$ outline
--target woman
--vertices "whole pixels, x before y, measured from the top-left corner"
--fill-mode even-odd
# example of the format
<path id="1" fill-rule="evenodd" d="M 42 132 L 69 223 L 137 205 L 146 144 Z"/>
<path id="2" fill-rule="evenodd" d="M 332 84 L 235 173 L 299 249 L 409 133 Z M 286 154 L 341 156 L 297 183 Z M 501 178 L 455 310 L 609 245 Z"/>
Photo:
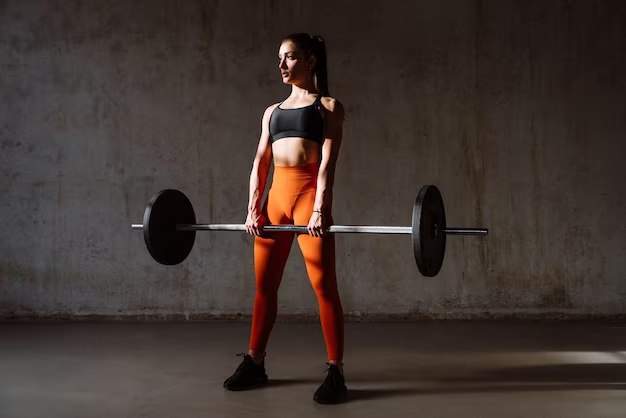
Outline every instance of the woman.
<path id="1" fill-rule="evenodd" d="M 265 224 L 288 224 L 307 225 L 308 233 L 298 235 L 297 240 L 304 257 L 308 274 L 319 303 L 320 318 L 328 354 L 328 375 L 313 398 L 320 403 L 336 403 L 344 400 L 347 392 L 343 377 L 342 359 L 343 353 L 343 314 L 335 273 L 335 245 L 334 236 L 325 232 L 332 223 L 332 191 L 336 163 L 341 141 L 344 112 L 341 102 L 329 96 L 327 77 L 325 44 L 321 38 L 301 33 L 287 36 L 279 48 L 279 67 L 283 82 L 292 86 L 290 97 L 267 108 L 262 119 L 262 131 L 250 177 L 250 195 L 246 225 L 247 232 L 255 236 L 254 252 L 255 258 L 256 290 L 249 350 L 235 373 L 223 383 L 228 390 L 242 390 L 255 387 L 268 381 L 264 366 L 265 348 L 277 315 L 277 294 L 294 235 L 290 232 L 262 233 Z M 265 205 L 261 208 L 261 200 L 272 159 L 275 167 L 272 185 Z"/>

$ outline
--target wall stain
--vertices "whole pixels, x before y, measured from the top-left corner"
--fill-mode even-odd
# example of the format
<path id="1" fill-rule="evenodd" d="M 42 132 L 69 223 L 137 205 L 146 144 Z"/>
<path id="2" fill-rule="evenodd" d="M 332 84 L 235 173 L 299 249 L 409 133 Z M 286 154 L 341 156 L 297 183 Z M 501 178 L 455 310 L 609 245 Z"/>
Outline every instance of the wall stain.
<path id="1" fill-rule="evenodd" d="M 61 131 L 67 129 L 67 119 L 66 112 L 60 107 L 55 110 L 50 112 L 46 115 L 45 120 L 50 127 L 57 130 Z"/>
<path id="2" fill-rule="evenodd" d="M 548 292 L 540 296 L 537 308 L 574 308 L 575 306 L 571 299 L 570 294 L 565 286 L 556 286 Z"/>

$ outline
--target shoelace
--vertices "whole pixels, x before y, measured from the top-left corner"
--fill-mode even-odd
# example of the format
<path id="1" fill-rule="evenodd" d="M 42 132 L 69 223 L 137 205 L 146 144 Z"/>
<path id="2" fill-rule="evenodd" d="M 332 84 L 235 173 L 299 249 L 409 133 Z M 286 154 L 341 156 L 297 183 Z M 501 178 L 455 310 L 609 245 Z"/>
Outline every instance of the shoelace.
<path id="1" fill-rule="evenodd" d="M 252 359 L 253 358 L 246 353 L 238 353 L 237 356 L 241 357 L 245 358 L 244 359 L 240 365 L 238 366 L 237 371 L 252 367 L 258 367 L 258 365 L 256 365 Z M 265 352 L 264 355 L 265 357 Z"/>
<path id="2" fill-rule="evenodd" d="M 245 358 L 244 359 L 240 365 L 238 366 L 237 371 L 243 370 L 249 367 L 251 362 L 253 365 L 253 362 L 251 356 L 249 361 L 245 361 L 248 359 L 246 358 L 247 354 L 245 353 L 238 353 L 237 356 L 241 357 Z"/>
<path id="3" fill-rule="evenodd" d="M 328 363 L 325 363 L 328 367 L 325 372 L 328 372 L 331 368 L 331 366 L 335 366 L 339 371 L 339 367 L 338 365 L 327 362 Z M 343 362 L 342 365 L 343 367 Z"/>
<path id="4" fill-rule="evenodd" d="M 333 383 L 333 386 L 338 386 L 342 385 L 341 378 L 342 380 L 342 376 L 337 366 L 330 363 L 325 363 L 329 366 L 328 367 L 325 372 L 327 375 L 325 379 L 325 382 L 330 381 Z M 332 368 L 331 369 L 331 365 L 337 367 L 337 371 L 332 373 L 330 372 Z"/>

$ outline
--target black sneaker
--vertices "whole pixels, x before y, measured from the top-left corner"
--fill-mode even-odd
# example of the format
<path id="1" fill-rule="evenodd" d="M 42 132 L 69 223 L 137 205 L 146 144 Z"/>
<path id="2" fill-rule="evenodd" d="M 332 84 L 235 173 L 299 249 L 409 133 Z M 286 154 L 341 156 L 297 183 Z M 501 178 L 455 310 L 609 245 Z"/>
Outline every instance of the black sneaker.
<path id="1" fill-rule="evenodd" d="M 347 392 L 347 388 L 345 384 L 344 378 L 341 374 L 337 365 L 327 363 L 329 367 L 327 370 L 327 376 L 322 384 L 314 394 L 314 401 L 321 404 L 332 404 L 344 402 L 346 400 Z"/>
<path id="2" fill-rule="evenodd" d="M 253 361 L 251 356 L 244 353 L 236 354 L 245 358 L 237 368 L 235 373 L 224 382 L 223 387 L 232 391 L 238 391 L 250 389 L 260 386 L 268 380 L 268 378 L 265 372 L 264 361 L 259 365 L 256 365 Z"/>

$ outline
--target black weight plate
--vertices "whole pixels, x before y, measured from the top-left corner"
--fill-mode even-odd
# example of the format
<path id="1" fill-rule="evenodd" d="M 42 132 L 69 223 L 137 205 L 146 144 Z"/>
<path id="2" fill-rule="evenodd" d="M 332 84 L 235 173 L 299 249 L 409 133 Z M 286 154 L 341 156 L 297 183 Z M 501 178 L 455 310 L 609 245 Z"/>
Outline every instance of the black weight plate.
<path id="1" fill-rule="evenodd" d="M 176 224 L 195 224 L 195 214 L 191 202 L 183 193 L 177 190 L 167 189 L 158 193 L 152 198 L 145 211 L 143 220 L 144 230 L 144 240 L 151 255 L 157 262 L 167 265 L 173 265 L 181 263 L 190 253 L 195 241 L 195 231 L 176 231 Z"/>
<path id="2" fill-rule="evenodd" d="M 441 194 L 437 187 L 432 185 L 422 186 L 417 197 L 413 208 L 412 227 L 412 240 L 415 259 L 421 274 L 427 277 L 435 277 L 439 272 L 444 260 L 446 241 L 446 234 L 440 231 L 446 228 L 445 210 Z"/>

